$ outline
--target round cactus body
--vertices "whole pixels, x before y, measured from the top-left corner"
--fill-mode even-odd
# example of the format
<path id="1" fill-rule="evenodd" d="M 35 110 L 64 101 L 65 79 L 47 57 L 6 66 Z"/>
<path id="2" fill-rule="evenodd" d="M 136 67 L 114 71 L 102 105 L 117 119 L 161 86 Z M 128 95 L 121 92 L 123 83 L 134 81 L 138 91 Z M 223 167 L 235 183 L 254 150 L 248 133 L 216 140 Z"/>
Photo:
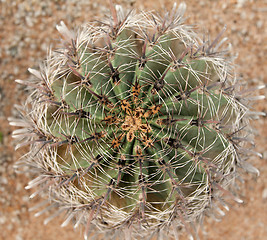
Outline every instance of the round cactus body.
<path id="1" fill-rule="evenodd" d="M 241 159 L 250 151 L 242 149 L 242 142 L 246 133 L 243 128 L 247 123 L 246 115 L 249 110 L 237 96 L 240 89 L 233 73 L 230 60 L 220 48 L 225 39 L 221 39 L 222 32 L 214 41 L 200 40 L 190 27 L 183 25 L 182 17 L 186 6 L 182 4 L 163 17 L 150 13 L 136 14 L 132 12 L 125 14 L 119 6 L 111 7 L 112 21 L 82 26 L 74 35 L 62 22 L 57 27 L 63 37 L 64 47 L 50 54 L 39 71 L 30 69 L 37 79 L 25 84 L 35 89 L 27 102 L 24 115 L 28 123 L 21 121 L 19 125 L 25 129 L 15 131 L 15 135 L 24 137 L 21 145 L 31 144 L 31 150 L 22 160 L 38 174 L 37 178 L 29 183 L 29 188 L 39 186 L 39 190 L 31 196 L 39 194 L 49 197 L 49 205 L 46 209 L 57 209 L 46 222 L 66 210 L 67 216 L 63 226 L 72 220 L 77 227 L 81 223 L 86 225 L 85 238 L 100 233 L 114 239 L 122 233 L 130 239 L 135 239 L 157 235 L 177 238 L 180 227 L 184 227 L 192 236 L 196 236 L 195 224 L 218 203 L 225 205 L 222 194 L 241 202 L 234 194 L 227 190 L 237 176 L 239 167 L 244 167 L 253 173 L 258 171 Z"/>

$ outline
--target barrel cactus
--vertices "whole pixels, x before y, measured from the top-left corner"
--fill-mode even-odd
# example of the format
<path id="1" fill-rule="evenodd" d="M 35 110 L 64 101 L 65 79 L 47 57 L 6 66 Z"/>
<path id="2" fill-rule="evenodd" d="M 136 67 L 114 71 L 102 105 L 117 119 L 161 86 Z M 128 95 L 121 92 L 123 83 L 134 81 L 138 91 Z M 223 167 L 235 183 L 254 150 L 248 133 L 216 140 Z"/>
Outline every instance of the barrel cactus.
<path id="1" fill-rule="evenodd" d="M 137 14 L 132 11 L 125 13 L 120 6 L 111 6 L 111 16 L 107 21 L 87 24 L 83 26 L 75 33 L 69 30 L 63 22 L 56 27 L 62 36 L 63 46 L 55 51 L 50 51 L 40 70 L 28 69 L 36 77 L 28 81 L 16 80 L 33 90 L 25 105 L 19 108 L 23 119 L 11 119 L 11 124 L 22 127 L 12 134 L 19 139 L 18 147 L 30 144 L 30 150 L 18 165 L 27 167 L 37 175 L 26 188 L 38 188 L 30 197 L 40 195 L 45 198 L 43 209 L 35 215 L 52 211 L 45 223 L 64 212 L 66 219 L 61 225 L 64 226 L 72 221 L 75 227 L 85 224 L 85 239 L 102 236 L 106 239 L 116 239 L 120 236 L 130 239 L 152 238 L 156 235 L 160 238 L 177 238 L 181 229 L 185 229 L 191 237 L 197 238 L 197 225 L 205 215 L 223 215 L 223 208 L 228 209 L 227 198 L 241 202 L 234 191 L 235 181 L 241 169 L 258 174 L 258 170 L 245 162 L 249 154 L 253 152 L 247 144 L 252 144 L 247 136 L 250 112 L 248 98 L 249 90 L 243 90 L 234 74 L 233 63 L 226 49 L 221 50 L 226 39 L 221 37 L 225 29 L 213 40 L 198 37 L 189 25 L 182 23 L 186 4 L 182 3 L 163 16 L 152 13 Z"/>

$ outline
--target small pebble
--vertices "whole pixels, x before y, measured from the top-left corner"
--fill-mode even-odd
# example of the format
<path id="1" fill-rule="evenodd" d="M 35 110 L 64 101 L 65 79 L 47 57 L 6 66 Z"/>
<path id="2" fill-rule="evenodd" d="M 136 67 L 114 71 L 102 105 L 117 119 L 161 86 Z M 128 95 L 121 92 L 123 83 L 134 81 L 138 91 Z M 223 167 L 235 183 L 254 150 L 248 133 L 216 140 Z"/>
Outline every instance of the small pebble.
<path id="1" fill-rule="evenodd" d="M 263 200 L 267 200 L 267 188 L 265 188 L 262 193 L 262 196 Z"/>

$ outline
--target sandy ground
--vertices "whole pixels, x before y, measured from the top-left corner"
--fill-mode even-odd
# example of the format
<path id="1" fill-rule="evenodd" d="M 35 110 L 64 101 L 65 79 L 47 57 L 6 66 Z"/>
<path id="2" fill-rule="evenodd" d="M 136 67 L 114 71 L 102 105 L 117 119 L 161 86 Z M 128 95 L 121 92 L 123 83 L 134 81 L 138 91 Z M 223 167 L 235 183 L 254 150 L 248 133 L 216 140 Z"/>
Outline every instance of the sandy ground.
<path id="1" fill-rule="evenodd" d="M 82 229 L 74 231 L 71 225 L 61 229 L 62 219 L 56 219 L 47 225 L 42 224 L 46 216 L 34 217 L 34 212 L 29 212 L 28 209 L 38 203 L 39 199 L 29 200 L 30 192 L 24 189 L 31 177 L 15 173 L 13 166 L 20 156 L 25 153 L 26 149 L 15 152 L 11 136 L 13 128 L 8 125 L 7 116 L 18 116 L 12 104 L 19 104 L 24 101 L 26 92 L 24 88 L 15 84 L 14 79 L 25 79 L 30 77 L 27 68 L 38 68 L 40 60 L 45 57 L 48 46 L 58 44 L 59 35 L 56 31 L 55 27 L 62 19 L 71 29 L 80 24 L 100 17 L 107 11 L 108 6 L 107 1 L 97 0 L 93 1 L 87 0 L 56 0 L 52 1 L 24 0 L 0 0 L 0 7 L 0 240 L 61 240 L 82 239 Z M 187 0 L 187 23 L 194 23 L 198 25 L 200 32 L 207 31 L 214 37 L 219 33 L 226 23 L 227 29 L 225 34 L 229 39 L 237 56 L 238 73 L 252 86 L 267 83 L 267 0 L 233 0 L 217 1 L 213 0 L 199 1 Z M 261 177 L 247 176 L 241 192 L 244 203 L 240 205 L 234 204 L 220 223 L 209 219 L 206 224 L 206 234 L 201 236 L 201 239 L 209 240 L 213 239 L 244 240 L 265 240 L 267 235 L 267 152 L 266 148 L 267 136 L 266 118 L 262 118 L 254 123 L 256 135 L 257 150 L 263 154 L 263 158 L 253 158 L 249 160 L 261 171 Z M 170 0 L 149 0 L 145 1 L 135 0 L 115 1 L 128 8 L 132 7 L 144 10 L 154 9 L 160 11 L 165 8 L 170 10 L 174 1 Z M 267 103 L 263 101 L 255 106 L 255 111 L 262 111 L 267 112 Z M 266 90 L 261 93 L 266 95 Z"/>

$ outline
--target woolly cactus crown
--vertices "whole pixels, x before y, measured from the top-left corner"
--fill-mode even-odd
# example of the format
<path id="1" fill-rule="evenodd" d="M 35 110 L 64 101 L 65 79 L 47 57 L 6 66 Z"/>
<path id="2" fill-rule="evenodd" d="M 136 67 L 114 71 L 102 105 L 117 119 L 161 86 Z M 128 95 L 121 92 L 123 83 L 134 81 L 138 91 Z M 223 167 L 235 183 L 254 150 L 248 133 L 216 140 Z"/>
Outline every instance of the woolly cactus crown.
<path id="1" fill-rule="evenodd" d="M 14 136 L 21 140 L 18 147 L 30 144 L 30 152 L 24 156 L 23 163 L 36 172 L 37 177 L 29 183 L 28 188 L 40 187 L 31 197 L 39 194 L 48 197 L 49 206 L 39 213 L 56 209 L 46 222 L 65 211 L 67 215 L 63 226 L 72 220 L 76 227 L 81 223 L 86 225 L 85 238 L 96 233 L 106 234 L 106 238 L 115 238 L 122 233 L 130 239 L 145 237 L 151 237 L 155 234 L 178 238 L 179 228 L 183 226 L 192 236 L 196 236 L 195 222 L 200 222 L 205 213 L 213 214 L 214 206 L 219 203 L 227 209 L 228 208 L 222 196 L 230 197 L 239 202 L 235 194 L 227 190 L 232 186 L 240 168 L 259 174 L 257 170 L 245 161 L 251 150 L 243 148 L 243 141 L 247 142 L 245 127 L 248 123 L 249 110 L 246 102 L 240 100 L 241 95 L 247 94 L 237 83 L 233 72 L 231 60 L 227 55 L 227 51 L 220 49 L 226 39 L 221 39 L 223 31 L 212 41 L 198 38 L 189 26 L 184 25 L 182 19 L 185 9 L 185 3 L 161 17 L 152 13 L 137 14 L 130 12 L 125 14 L 119 6 L 111 8 L 112 16 L 109 21 L 85 25 L 75 33 L 69 31 L 63 22 L 56 27 L 63 37 L 63 48 L 50 52 L 40 71 L 28 69 L 37 79 L 26 82 L 17 80 L 34 89 L 25 106 L 22 110 L 23 120 L 11 120 L 13 124 L 24 128 L 14 131 Z M 221 208 L 217 207 L 217 212 L 222 213 Z"/>

